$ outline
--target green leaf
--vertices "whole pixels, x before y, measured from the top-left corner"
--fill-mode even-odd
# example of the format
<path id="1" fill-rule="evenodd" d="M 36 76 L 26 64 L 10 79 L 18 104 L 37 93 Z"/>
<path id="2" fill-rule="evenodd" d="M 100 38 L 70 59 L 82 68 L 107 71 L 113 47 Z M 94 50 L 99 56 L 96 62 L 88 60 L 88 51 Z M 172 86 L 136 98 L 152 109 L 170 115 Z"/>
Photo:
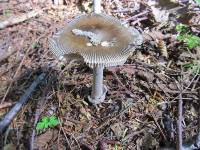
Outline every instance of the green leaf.
<path id="1" fill-rule="evenodd" d="M 179 24 L 175 26 L 177 27 L 176 28 L 177 32 L 184 34 L 188 32 L 189 30 L 188 31 L 188 26 L 187 26 L 183 24 Z"/>
<path id="2" fill-rule="evenodd" d="M 45 128 L 45 124 L 43 122 L 39 122 L 38 124 L 37 122 L 36 129 L 36 130 L 40 130 Z"/>
<path id="3" fill-rule="evenodd" d="M 184 68 L 191 68 L 195 65 L 192 63 L 187 64 L 183 65 Z"/>
<path id="4" fill-rule="evenodd" d="M 59 124 L 59 120 L 54 116 L 50 116 L 52 117 L 43 117 L 41 121 L 37 123 L 36 128 L 38 130 L 45 129 L 45 128 L 57 126 Z"/>
<path id="5" fill-rule="evenodd" d="M 192 62 L 194 63 L 189 63 L 182 66 L 187 69 L 191 69 L 192 70 L 194 75 L 196 74 L 200 74 L 200 64 L 199 66 L 197 62 Z"/>
<path id="6" fill-rule="evenodd" d="M 48 124 L 49 120 L 49 118 L 47 117 L 43 117 L 42 120 L 43 123 Z"/>
<path id="7" fill-rule="evenodd" d="M 184 35 L 178 35 L 177 38 L 177 40 L 182 41 L 185 39 Z"/>
<path id="8" fill-rule="evenodd" d="M 200 44 L 200 38 L 196 36 L 192 35 L 190 35 L 187 40 L 186 42 L 189 48 L 193 48 L 199 46 Z"/>
<path id="9" fill-rule="evenodd" d="M 50 117 L 49 126 L 53 127 L 59 124 L 59 120 L 54 116 L 52 116 Z"/>

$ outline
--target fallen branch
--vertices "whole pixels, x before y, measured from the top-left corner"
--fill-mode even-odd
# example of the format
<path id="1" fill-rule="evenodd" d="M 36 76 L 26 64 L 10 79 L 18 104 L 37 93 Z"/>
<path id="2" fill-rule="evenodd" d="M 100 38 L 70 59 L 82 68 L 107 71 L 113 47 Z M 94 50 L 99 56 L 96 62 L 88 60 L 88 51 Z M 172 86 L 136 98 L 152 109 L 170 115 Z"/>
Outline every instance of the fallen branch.
<path id="1" fill-rule="evenodd" d="M 16 115 L 20 110 L 24 104 L 28 101 L 28 99 L 31 95 L 39 83 L 44 79 L 45 75 L 45 73 L 43 73 L 37 77 L 36 80 L 34 80 L 30 87 L 26 90 L 24 94 L 15 105 L 5 116 L 0 123 L 0 133 L 3 133 L 6 128 L 11 122 Z"/>
<path id="2" fill-rule="evenodd" d="M 25 14 L 24 14 L 17 16 L 13 16 L 4 21 L 0 22 L 0 29 L 3 29 L 9 26 L 11 26 L 19 23 L 31 18 L 36 16 L 42 13 L 44 11 L 37 9 L 39 10 L 33 10 Z"/>
<path id="3" fill-rule="evenodd" d="M 46 104 L 48 100 L 47 97 L 49 91 L 51 86 L 50 86 L 52 83 L 53 78 L 52 78 L 46 82 L 49 83 L 45 86 L 44 91 L 42 95 L 42 97 L 38 103 L 37 106 L 35 116 L 35 120 L 33 125 L 33 129 L 30 141 L 30 145 L 29 149 L 32 150 L 34 150 L 35 137 L 36 131 L 37 130 L 35 130 L 40 116 L 43 111 L 44 111 L 45 107 Z M 46 78 L 49 76 L 48 74 Z M 50 72 L 49 75 L 51 72 L 50 70 Z"/>
<path id="4" fill-rule="evenodd" d="M 177 127 L 178 131 L 177 129 L 178 137 L 177 148 L 178 150 L 182 150 L 182 143 L 183 145 L 182 137 L 183 139 L 182 134 L 182 122 L 183 118 L 182 113 L 183 109 L 182 106 L 183 108 L 182 104 L 183 106 L 182 102 L 183 104 L 182 99 L 182 86 L 181 89 L 179 96 L 180 94 L 178 104 L 178 116 Z"/>

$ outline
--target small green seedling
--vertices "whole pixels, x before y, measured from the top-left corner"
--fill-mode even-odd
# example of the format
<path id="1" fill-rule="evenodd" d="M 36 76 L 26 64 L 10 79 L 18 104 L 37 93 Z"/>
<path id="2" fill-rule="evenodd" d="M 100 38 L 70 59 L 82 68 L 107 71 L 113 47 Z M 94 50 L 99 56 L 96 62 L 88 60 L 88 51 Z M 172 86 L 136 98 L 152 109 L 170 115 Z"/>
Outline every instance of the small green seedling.
<path id="1" fill-rule="evenodd" d="M 36 128 L 36 130 L 40 130 L 45 129 L 50 127 L 54 127 L 58 125 L 59 124 L 59 120 L 54 116 L 50 116 L 52 117 L 43 117 L 41 121 L 37 123 Z"/>
<path id="2" fill-rule="evenodd" d="M 186 25 L 182 24 L 178 24 L 176 27 L 176 31 L 180 33 L 181 34 L 185 34 L 189 32 L 188 27 Z"/>
<path id="3" fill-rule="evenodd" d="M 177 40 L 185 42 L 190 49 L 196 47 L 200 46 L 200 38 L 197 36 L 191 34 L 188 26 L 187 26 L 183 24 L 178 24 L 176 27 L 176 29 L 178 33 Z"/>

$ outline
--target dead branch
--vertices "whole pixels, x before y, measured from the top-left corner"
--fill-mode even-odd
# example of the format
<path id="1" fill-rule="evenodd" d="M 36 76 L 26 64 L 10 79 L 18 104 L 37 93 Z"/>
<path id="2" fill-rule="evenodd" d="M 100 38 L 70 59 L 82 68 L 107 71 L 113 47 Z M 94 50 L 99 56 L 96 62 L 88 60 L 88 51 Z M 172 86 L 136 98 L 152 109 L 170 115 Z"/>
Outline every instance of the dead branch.
<path id="1" fill-rule="evenodd" d="M 33 10 L 25 14 L 24 14 L 17 16 L 13 16 L 4 21 L 0 22 L 0 29 L 3 29 L 9 26 L 11 26 L 19 23 L 31 18 L 36 16 L 42 13 L 43 11 L 39 9 L 37 10 Z"/>
<path id="2" fill-rule="evenodd" d="M 45 87 L 44 91 L 42 95 L 42 97 L 39 102 L 38 102 L 36 111 L 35 115 L 35 119 L 33 127 L 33 129 L 30 141 L 30 150 L 33 150 L 34 149 L 35 133 L 36 133 L 35 129 L 40 116 L 43 111 L 44 111 L 45 107 L 44 107 L 46 104 L 48 100 L 47 97 L 48 91 L 50 90 L 50 86 L 52 83 L 53 78 L 51 78 L 48 82 L 48 83 Z M 49 75 L 51 73 L 50 71 Z"/>
<path id="3" fill-rule="evenodd" d="M 178 141 L 177 146 L 178 150 L 182 150 L 182 142 L 183 144 L 182 139 L 182 122 L 183 118 L 182 113 L 183 109 L 182 106 L 183 108 L 182 103 L 183 103 L 182 100 L 182 86 L 181 89 L 179 90 L 181 90 L 179 95 L 178 108 L 178 118 L 177 125 L 178 133 L 177 131 L 178 135 Z"/>
<path id="4" fill-rule="evenodd" d="M 131 16 L 131 17 L 126 19 L 127 23 L 129 21 L 132 21 L 136 19 L 141 16 L 145 15 L 149 13 L 149 11 L 145 10 L 147 11 L 144 11 L 140 13 L 133 16 Z"/>
<path id="5" fill-rule="evenodd" d="M 39 75 L 36 79 L 37 80 L 34 80 L 30 87 L 26 90 L 24 94 L 15 105 L 5 116 L 0 123 L 0 133 L 3 133 L 6 128 L 11 122 L 16 115 L 20 110 L 25 103 L 26 103 L 33 92 L 39 83 L 44 79 L 45 75 L 45 73 L 43 73 Z"/>

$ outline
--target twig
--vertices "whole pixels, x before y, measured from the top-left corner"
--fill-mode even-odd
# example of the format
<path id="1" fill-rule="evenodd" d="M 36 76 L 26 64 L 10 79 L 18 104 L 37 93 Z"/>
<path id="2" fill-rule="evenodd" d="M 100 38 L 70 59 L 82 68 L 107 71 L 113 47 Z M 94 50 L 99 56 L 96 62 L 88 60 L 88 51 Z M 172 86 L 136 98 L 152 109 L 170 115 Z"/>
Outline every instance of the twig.
<path id="1" fill-rule="evenodd" d="M 178 150 L 182 150 L 182 119 L 183 121 L 182 114 L 182 95 L 181 93 L 179 97 L 178 110 Z"/>
<path id="2" fill-rule="evenodd" d="M 125 20 L 128 22 L 128 21 L 132 21 L 138 18 L 138 17 L 146 14 L 150 12 L 146 10 L 147 11 L 142 12 L 131 17 Z"/>
<path id="3" fill-rule="evenodd" d="M 199 107 L 198 114 L 199 112 L 198 121 L 198 134 L 196 135 L 196 139 L 194 141 L 189 147 L 191 149 L 200 149 L 200 104 L 199 102 Z M 198 96 L 200 102 L 200 88 L 198 91 L 199 98 Z M 200 79 L 198 80 L 199 82 L 200 80 Z"/>
<path id="4" fill-rule="evenodd" d="M 200 148 L 200 102 L 199 104 L 199 110 L 198 114 L 199 112 L 198 123 L 198 134 L 196 138 L 194 146 L 195 144 L 197 148 Z M 198 96 L 199 99 L 199 103 L 200 101 L 200 90 L 199 88 L 198 92 L 199 98 Z M 200 82 L 200 78 L 199 81 Z M 200 83 L 199 83 L 199 84 L 200 84 Z"/>
<path id="5" fill-rule="evenodd" d="M 145 16 L 146 17 L 139 18 L 131 23 L 133 25 L 134 25 L 144 20 L 145 20 L 149 19 Z"/>
<path id="6" fill-rule="evenodd" d="M 60 123 L 60 128 L 63 133 L 67 143 L 67 148 L 70 150 L 72 150 L 71 145 L 69 142 L 68 138 L 63 127 L 62 126 L 62 122 L 60 118 L 59 117 Z"/>
<path id="7" fill-rule="evenodd" d="M 131 95 L 134 95 L 131 91 L 126 88 L 126 87 L 121 81 L 118 77 L 119 76 L 115 73 L 117 72 L 112 72 L 115 78 L 118 82 L 126 91 L 127 92 Z"/>
<path id="8" fill-rule="evenodd" d="M 5 116 L 0 123 L 0 133 L 4 133 L 3 132 L 6 128 L 11 122 L 16 115 L 20 110 L 25 103 L 26 103 L 33 92 L 39 83 L 44 79 L 45 75 L 45 73 L 43 73 L 39 75 L 36 79 L 37 80 L 34 80 L 30 87 L 26 90 L 24 94 L 15 105 Z"/>
<path id="9" fill-rule="evenodd" d="M 125 113 L 130 109 L 128 108 L 130 108 L 135 104 L 133 103 L 129 104 L 126 108 L 123 109 L 125 110 L 123 110 L 116 115 L 111 118 L 109 118 L 104 121 L 103 120 L 103 124 L 102 122 L 96 129 L 95 127 L 95 131 L 99 130 L 103 127 L 108 124 L 113 120 Z"/>
<path id="10" fill-rule="evenodd" d="M 17 16 L 13 16 L 4 21 L 0 22 L 0 29 L 3 29 L 9 26 L 11 26 L 19 23 L 31 18 L 36 16 L 42 13 L 43 11 L 39 9 L 40 10 L 33 10 L 25 14 L 24 14 Z"/>
<path id="11" fill-rule="evenodd" d="M 144 130 L 146 129 L 141 129 L 141 130 L 133 132 L 126 136 L 122 139 L 122 143 L 123 143 L 129 140 L 135 136 L 140 134 L 146 131 Z"/>
<path id="12" fill-rule="evenodd" d="M 113 10 L 112 13 L 125 13 L 133 11 L 133 9 L 128 8 L 125 8 L 121 9 Z"/>
<path id="13" fill-rule="evenodd" d="M 157 121 L 157 120 L 154 114 L 153 113 L 151 114 L 155 123 L 162 135 L 165 140 L 167 140 L 167 138 L 162 129 Z"/>
<path id="14" fill-rule="evenodd" d="M 14 104 L 11 102 L 4 102 L 6 103 L 0 104 L 0 109 L 2 109 L 12 106 Z"/>
<path id="15" fill-rule="evenodd" d="M 195 79 L 198 75 L 199 74 L 196 74 L 189 83 L 186 88 L 182 89 L 181 93 L 178 93 L 180 94 L 171 100 L 171 101 L 175 101 L 177 99 L 181 97 L 179 96 L 183 93 L 185 93 L 194 81 Z"/>
<path id="16" fill-rule="evenodd" d="M 177 84 L 177 88 L 178 87 L 180 91 L 178 103 L 178 114 L 177 129 L 178 136 L 177 139 L 177 150 L 182 150 L 183 145 L 182 134 L 182 122 L 183 118 L 182 113 L 183 109 L 182 106 L 183 108 L 182 103 L 183 103 L 182 98 L 182 94 L 183 88 L 182 84 L 183 86 L 182 79 L 180 84 L 182 85 Z"/>

